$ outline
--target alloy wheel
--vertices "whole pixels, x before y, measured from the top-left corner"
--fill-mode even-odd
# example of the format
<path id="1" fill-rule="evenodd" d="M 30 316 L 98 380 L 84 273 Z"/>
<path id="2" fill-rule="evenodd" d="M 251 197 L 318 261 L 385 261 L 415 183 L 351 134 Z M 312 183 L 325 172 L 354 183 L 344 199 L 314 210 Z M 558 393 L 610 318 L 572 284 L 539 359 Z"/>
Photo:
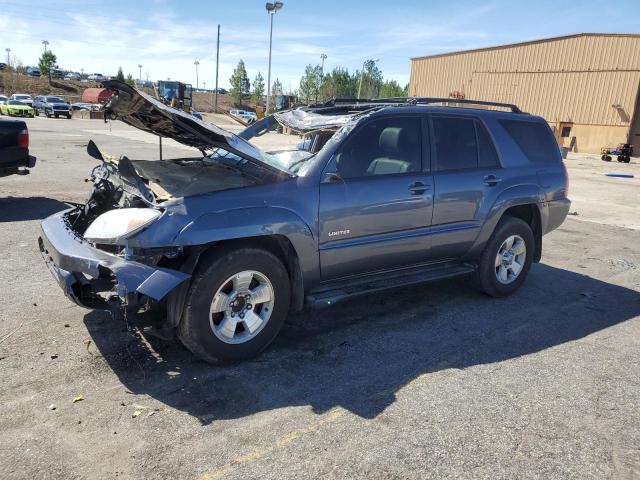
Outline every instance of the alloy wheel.
<path id="1" fill-rule="evenodd" d="M 516 280 L 524 267 L 526 259 L 526 245 L 524 239 L 518 235 L 511 235 L 503 242 L 496 255 L 495 262 L 495 272 L 497 280 L 503 284 L 509 284 Z"/>
<path id="2" fill-rule="evenodd" d="M 229 344 L 238 344 L 247 342 L 255 338 L 266 325 L 273 311 L 275 296 L 272 284 L 264 274 L 251 270 L 246 270 L 229 277 L 217 290 L 212 300 L 210 308 L 210 325 L 215 336 L 222 341 Z"/>

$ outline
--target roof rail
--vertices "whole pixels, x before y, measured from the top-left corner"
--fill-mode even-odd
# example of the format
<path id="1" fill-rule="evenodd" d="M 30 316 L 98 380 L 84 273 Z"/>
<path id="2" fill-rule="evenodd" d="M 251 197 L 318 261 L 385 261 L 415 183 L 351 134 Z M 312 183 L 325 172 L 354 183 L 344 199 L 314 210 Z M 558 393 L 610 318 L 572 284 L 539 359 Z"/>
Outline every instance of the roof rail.
<path id="1" fill-rule="evenodd" d="M 514 104 L 498 102 L 465 99 L 449 98 L 420 97 L 419 97 L 407 98 L 408 103 L 423 104 L 440 103 L 444 102 L 453 103 L 459 103 L 477 105 L 481 105 L 499 107 L 508 108 L 514 113 L 523 113 L 521 109 Z"/>
<path id="2" fill-rule="evenodd" d="M 521 109 L 514 104 L 488 101 L 451 98 L 425 97 L 389 97 L 391 98 L 366 99 L 336 98 L 325 103 L 325 106 L 333 106 L 337 104 L 354 104 L 358 103 L 371 104 L 422 104 L 445 103 L 452 103 L 489 106 L 506 108 L 510 109 L 513 113 L 523 113 Z"/>

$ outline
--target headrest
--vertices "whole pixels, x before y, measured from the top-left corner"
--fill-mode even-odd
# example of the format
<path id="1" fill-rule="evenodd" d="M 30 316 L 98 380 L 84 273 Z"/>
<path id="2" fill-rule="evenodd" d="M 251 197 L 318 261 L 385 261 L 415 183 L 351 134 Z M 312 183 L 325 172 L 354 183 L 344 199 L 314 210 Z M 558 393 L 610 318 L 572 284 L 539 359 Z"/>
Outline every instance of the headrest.
<path id="1" fill-rule="evenodd" d="M 403 129 L 399 127 L 386 127 L 381 133 L 379 139 L 379 148 L 387 154 L 399 153 L 400 149 L 400 139 Z"/>

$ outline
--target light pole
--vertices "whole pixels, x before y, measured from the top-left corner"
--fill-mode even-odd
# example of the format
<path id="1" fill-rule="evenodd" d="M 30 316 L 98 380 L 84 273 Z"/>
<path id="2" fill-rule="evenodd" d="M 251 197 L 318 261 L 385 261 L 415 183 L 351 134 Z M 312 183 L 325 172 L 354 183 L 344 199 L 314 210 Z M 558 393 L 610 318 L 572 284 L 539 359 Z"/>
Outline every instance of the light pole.
<path id="1" fill-rule="evenodd" d="M 141 70 L 143 66 L 142 64 L 138 64 L 139 72 L 139 80 L 141 83 L 142 73 L 141 75 Z"/>
<path id="2" fill-rule="evenodd" d="M 217 33 L 217 42 L 216 65 L 216 69 L 215 90 L 214 113 L 217 113 L 218 93 L 218 77 L 219 59 L 219 55 L 220 33 L 220 24 L 218 24 Z"/>
<path id="3" fill-rule="evenodd" d="M 194 63 L 196 70 L 196 89 L 199 89 L 199 85 L 198 70 L 199 61 L 197 59 Z"/>
<path id="4" fill-rule="evenodd" d="M 320 56 L 321 60 L 321 75 L 319 79 L 318 78 L 318 83 L 316 91 L 315 103 L 319 102 L 318 101 L 318 98 L 319 90 L 322 84 L 322 82 L 324 75 L 324 62 L 327 57 L 328 56 L 324 53 L 323 52 Z"/>
<path id="5" fill-rule="evenodd" d="M 269 49 L 268 72 L 267 98 L 265 114 L 269 114 L 271 91 L 271 66 L 272 44 L 273 21 L 273 17 L 277 11 L 283 7 L 283 2 L 277 1 L 272 3 L 270 2 L 266 3 L 266 9 L 270 17 L 270 30 Z"/>
<path id="6" fill-rule="evenodd" d="M 7 64 L 10 68 L 10 55 L 11 49 L 9 48 L 5 48 L 5 50 L 7 53 Z"/>
<path id="7" fill-rule="evenodd" d="M 368 59 L 363 62 L 363 66 L 360 78 L 358 93 L 358 99 L 360 99 L 362 84 L 362 83 L 364 75 L 365 64 L 371 59 Z M 379 59 L 373 59 L 372 61 L 375 63 L 379 61 Z"/>
<path id="8" fill-rule="evenodd" d="M 50 42 L 46 40 L 43 40 L 42 43 L 44 46 L 44 53 L 48 52 L 47 51 L 47 46 L 48 46 Z"/>
<path id="9" fill-rule="evenodd" d="M 206 92 L 206 81 L 204 81 L 203 84 L 203 88 Z"/>

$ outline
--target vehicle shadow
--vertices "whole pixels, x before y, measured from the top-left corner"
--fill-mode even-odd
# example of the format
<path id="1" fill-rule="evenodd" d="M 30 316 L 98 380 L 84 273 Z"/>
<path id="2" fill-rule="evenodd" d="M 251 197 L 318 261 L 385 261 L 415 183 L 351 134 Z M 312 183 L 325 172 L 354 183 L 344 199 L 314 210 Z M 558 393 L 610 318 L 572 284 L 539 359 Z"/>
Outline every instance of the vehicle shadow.
<path id="1" fill-rule="evenodd" d="M 318 414 L 338 406 L 365 418 L 374 418 L 395 401 L 396 393 L 405 385 L 420 376 L 445 369 L 459 369 L 508 360 L 577 340 L 640 315 L 640 293 L 573 272 L 539 264 L 534 266 L 524 287 L 511 298 L 491 299 L 475 291 L 463 281 L 448 281 L 392 291 L 339 304 L 329 309 L 300 314 L 284 327 L 274 346 L 254 360 L 230 365 L 209 365 L 197 360 L 177 342 L 147 341 L 127 331 L 104 312 L 90 312 L 85 317 L 85 323 L 99 351 L 127 389 L 136 394 L 145 394 L 196 417 L 205 425 L 215 420 L 241 418 L 258 412 L 292 406 L 311 406 Z"/>
<path id="2" fill-rule="evenodd" d="M 46 197 L 10 197 L 0 198 L 0 223 L 7 222 L 35 220 L 42 219 L 56 212 L 69 208 L 69 205 L 60 201 Z"/>

